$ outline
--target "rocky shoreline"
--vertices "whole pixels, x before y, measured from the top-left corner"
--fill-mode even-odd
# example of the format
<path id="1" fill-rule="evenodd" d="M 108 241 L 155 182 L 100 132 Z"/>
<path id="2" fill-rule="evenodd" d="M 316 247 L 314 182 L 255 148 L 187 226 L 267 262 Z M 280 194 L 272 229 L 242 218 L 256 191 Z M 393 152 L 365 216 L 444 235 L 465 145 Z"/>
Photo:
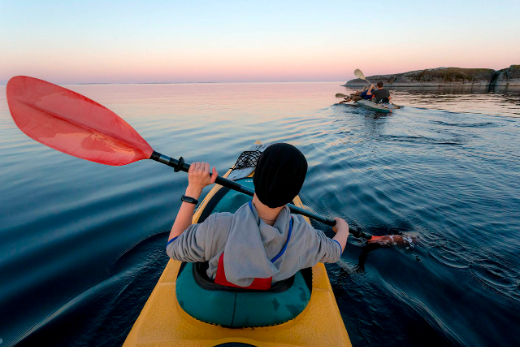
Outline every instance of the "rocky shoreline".
<path id="1" fill-rule="evenodd" d="M 386 87 L 393 88 L 414 89 L 412 90 L 450 87 L 451 88 L 467 88 L 476 89 L 484 91 L 505 91 L 510 90 L 515 91 L 520 90 L 520 65 L 512 65 L 508 68 L 497 70 L 482 68 L 459 68 L 455 67 L 427 69 L 395 74 L 367 76 L 368 81 L 375 83 L 382 80 Z M 352 88 L 359 88 L 367 85 L 366 81 L 359 79 L 354 79 L 348 81 L 344 86 Z"/>

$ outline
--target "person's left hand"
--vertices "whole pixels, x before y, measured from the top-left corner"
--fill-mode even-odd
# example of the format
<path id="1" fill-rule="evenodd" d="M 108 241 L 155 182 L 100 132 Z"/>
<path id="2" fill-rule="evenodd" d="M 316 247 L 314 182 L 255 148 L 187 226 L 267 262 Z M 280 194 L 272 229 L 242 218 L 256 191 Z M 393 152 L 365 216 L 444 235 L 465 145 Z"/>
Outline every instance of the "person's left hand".
<path id="1" fill-rule="evenodd" d="M 215 167 L 213 167 L 211 177 L 210 174 L 210 166 L 208 163 L 200 162 L 196 162 L 191 164 L 188 173 L 188 177 L 189 183 L 185 195 L 193 198 L 198 199 L 199 198 L 203 188 L 208 185 L 215 183 L 218 174 Z"/>

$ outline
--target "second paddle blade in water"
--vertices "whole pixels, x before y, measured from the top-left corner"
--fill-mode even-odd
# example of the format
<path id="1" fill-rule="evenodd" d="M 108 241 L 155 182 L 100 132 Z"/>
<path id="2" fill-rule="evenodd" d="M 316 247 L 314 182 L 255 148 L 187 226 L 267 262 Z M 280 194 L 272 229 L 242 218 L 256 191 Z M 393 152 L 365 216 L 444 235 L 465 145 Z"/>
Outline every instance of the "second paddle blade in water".
<path id="1" fill-rule="evenodd" d="M 16 76 L 9 81 L 7 87 L 7 98 L 11 114 L 17 126 L 28 136 L 41 143 L 59 151 L 87 160 L 107 165 L 125 165 L 143 159 L 149 159 L 153 151 L 149 144 L 127 123 L 113 112 L 96 102 L 70 90 L 39 79 L 23 76 Z"/>
<path id="2" fill-rule="evenodd" d="M 413 248 L 415 243 L 417 242 L 417 235 L 414 233 L 407 233 L 400 235 L 394 235 L 374 236 L 367 242 L 370 244 L 376 244 L 383 247 L 397 246 L 399 248 Z"/>

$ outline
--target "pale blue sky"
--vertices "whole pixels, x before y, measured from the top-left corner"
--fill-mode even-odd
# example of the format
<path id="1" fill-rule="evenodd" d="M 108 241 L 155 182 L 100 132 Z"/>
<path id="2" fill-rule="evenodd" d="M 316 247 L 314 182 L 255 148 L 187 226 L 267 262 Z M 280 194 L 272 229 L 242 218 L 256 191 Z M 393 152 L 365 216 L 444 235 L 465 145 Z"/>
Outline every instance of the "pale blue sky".
<path id="1" fill-rule="evenodd" d="M 285 1 L 111 1 L 0 1 L 0 81 L 9 79 L 12 75 L 24 74 L 64 83 L 91 82 L 227 81 L 343 81 L 353 77 L 352 71 L 359 66 L 366 74 L 389 73 L 442 66 L 503 68 L 513 64 L 520 64 L 520 1 L 506 1 L 494 3 L 479 1 L 438 1 L 434 2 L 400 1 Z"/>

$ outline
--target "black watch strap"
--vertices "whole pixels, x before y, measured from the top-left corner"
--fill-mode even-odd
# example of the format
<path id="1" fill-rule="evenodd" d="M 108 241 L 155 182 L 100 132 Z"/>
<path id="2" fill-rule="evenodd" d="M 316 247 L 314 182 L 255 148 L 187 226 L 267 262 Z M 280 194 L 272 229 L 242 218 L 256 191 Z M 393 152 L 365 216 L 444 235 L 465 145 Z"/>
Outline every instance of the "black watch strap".
<path id="1" fill-rule="evenodd" d="M 181 201 L 194 204 L 196 205 L 198 204 L 198 200 L 194 198 L 188 196 L 182 195 L 181 200 Z"/>

